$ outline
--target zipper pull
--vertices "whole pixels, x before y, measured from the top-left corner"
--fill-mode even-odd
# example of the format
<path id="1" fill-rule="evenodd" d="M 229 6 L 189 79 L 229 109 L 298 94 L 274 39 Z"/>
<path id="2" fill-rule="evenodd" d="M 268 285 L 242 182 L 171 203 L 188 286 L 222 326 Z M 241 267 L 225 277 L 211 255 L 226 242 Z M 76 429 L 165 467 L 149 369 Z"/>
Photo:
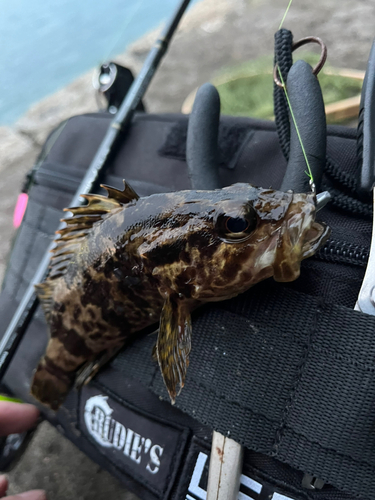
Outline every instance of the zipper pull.
<path id="1" fill-rule="evenodd" d="M 321 490 L 324 486 L 325 485 L 324 481 L 316 477 L 309 474 L 304 474 L 302 481 L 302 487 L 306 489 L 313 490 Z"/>

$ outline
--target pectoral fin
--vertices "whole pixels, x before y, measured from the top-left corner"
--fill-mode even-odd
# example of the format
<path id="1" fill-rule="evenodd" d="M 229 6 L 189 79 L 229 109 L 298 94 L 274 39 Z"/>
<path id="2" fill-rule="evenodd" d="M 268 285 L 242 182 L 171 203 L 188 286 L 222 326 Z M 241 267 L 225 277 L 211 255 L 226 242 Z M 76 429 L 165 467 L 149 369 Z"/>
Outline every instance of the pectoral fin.
<path id="1" fill-rule="evenodd" d="M 187 310 L 182 301 L 169 297 L 164 304 L 161 314 L 159 332 L 156 348 L 158 361 L 165 384 L 171 399 L 173 405 L 177 394 L 177 385 L 179 385 L 178 395 L 184 385 L 187 368 L 189 364 L 189 356 L 191 348 L 191 320 L 189 311 Z"/>

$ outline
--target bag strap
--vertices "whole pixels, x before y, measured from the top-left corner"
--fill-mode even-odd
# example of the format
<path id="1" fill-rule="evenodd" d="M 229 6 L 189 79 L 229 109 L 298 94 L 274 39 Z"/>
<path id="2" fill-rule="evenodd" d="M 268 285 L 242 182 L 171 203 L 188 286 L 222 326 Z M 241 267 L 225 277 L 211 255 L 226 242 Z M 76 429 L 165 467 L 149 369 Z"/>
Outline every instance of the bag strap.
<path id="1" fill-rule="evenodd" d="M 375 318 L 344 307 L 325 303 L 322 299 L 300 293 L 276 283 L 265 282 L 234 300 L 198 312 L 193 325 L 193 350 L 185 387 L 176 401 L 176 406 L 192 417 L 239 442 L 248 448 L 273 457 L 348 492 L 370 497 L 375 485 L 375 436 L 374 431 L 375 383 L 374 344 Z M 136 343 L 114 360 L 113 367 L 129 378 L 135 378 L 162 398 L 168 399 L 158 368 L 146 372 L 143 368 L 148 360 L 154 339 L 149 337 Z"/>

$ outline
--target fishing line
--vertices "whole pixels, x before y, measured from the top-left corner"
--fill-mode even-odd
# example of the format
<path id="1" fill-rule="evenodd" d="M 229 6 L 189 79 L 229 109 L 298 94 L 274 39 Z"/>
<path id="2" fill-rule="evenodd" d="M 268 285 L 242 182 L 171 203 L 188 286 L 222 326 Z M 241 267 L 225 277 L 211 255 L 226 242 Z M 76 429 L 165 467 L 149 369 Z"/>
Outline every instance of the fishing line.
<path id="1" fill-rule="evenodd" d="M 280 30 L 285 20 L 287 14 L 289 10 L 293 0 L 290 0 L 283 17 L 279 27 L 278 29 Z"/>
<path id="2" fill-rule="evenodd" d="M 287 91 L 286 86 L 281 73 L 280 69 L 278 67 L 278 70 L 280 78 L 285 94 L 288 105 L 294 125 L 296 129 L 297 134 L 300 144 L 304 157 L 307 167 L 308 171 L 305 171 L 306 175 L 310 178 L 311 183 L 313 183 L 313 176 L 311 170 L 305 150 L 299 130 L 292 108 Z"/>
<path id="3" fill-rule="evenodd" d="M 307 156 L 305 150 L 300 133 L 291 105 L 287 91 L 286 85 L 282 76 L 280 68 L 278 66 L 278 71 L 287 102 L 290 112 L 297 134 L 298 138 L 303 154 L 307 167 L 307 171 L 305 171 L 306 175 L 310 178 L 310 185 L 313 190 L 313 185 L 314 181 L 312 173 Z M 279 29 L 280 30 L 284 22 L 293 0 L 290 0 L 282 19 L 280 24 Z"/>
<path id="4" fill-rule="evenodd" d="M 140 10 L 143 5 L 145 4 L 145 0 L 139 0 L 130 11 L 126 17 L 124 22 L 122 26 L 114 36 L 110 45 L 110 49 L 105 57 L 101 58 L 102 61 L 105 62 L 109 61 L 110 58 L 120 41 L 125 31 L 129 25 L 134 19 Z"/>
<path id="5" fill-rule="evenodd" d="M 136 3 L 134 3 L 133 7 L 128 13 L 122 26 L 118 31 L 112 38 L 112 43 L 108 45 L 110 48 L 105 56 L 100 58 L 97 63 L 97 66 L 101 66 L 102 63 L 105 63 L 110 61 L 111 56 L 114 52 L 124 34 L 125 31 L 131 22 L 133 22 L 136 16 L 139 12 L 141 8 L 145 3 L 145 0 L 140 0 Z M 107 103 L 100 92 L 98 91 L 95 94 L 95 98 L 98 109 L 104 109 L 107 107 Z M 99 78 L 100 70 L 96 67 L 93 72 L 92 79 L 92 83 L 93 87 L 97 90 L 99 89 Z"/>

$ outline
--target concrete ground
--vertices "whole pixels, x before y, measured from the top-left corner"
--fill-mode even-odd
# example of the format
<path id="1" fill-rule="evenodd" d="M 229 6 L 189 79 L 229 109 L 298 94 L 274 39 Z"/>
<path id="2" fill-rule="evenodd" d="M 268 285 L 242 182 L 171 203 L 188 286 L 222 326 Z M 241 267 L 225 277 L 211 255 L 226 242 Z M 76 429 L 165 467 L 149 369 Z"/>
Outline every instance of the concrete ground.
<path id="1" fill-rule="evenodd" d="M 203 0 L 188 13 L 175 39 L 152 84 L 145 100 L 150 112 L 179 112 L 186 96 L 196 87 L 212 78 L 219 69 L 273 52 L 273 34 L 277 30 L 288 0 Z M 0 171 L 2 178 L 0 190 L 0 276 L 4 272 L 7 254 L 13 232 L 11 219 L 14 205 L 25 173 L 31 166 L 49 130 L 65 117 L 97 109 L 89 74 L 82 77 L 66 88 L 37 104 L 11 128 L 0 126 Z M 137 498 L 125 490 L 120 483 L 86 457 L 49 425 L 44 423 L 38 429 L 27 451 L 10 476 L 11 492 L 19 492 L 34 488 L 45 488 L 51 500 L 84 500 L 94 498 L 98 500 L 129 500 Z M 375 4 L 370 0 L 363 0 L 359 2 L 327 0 L 295 0 L 283 26 L 293 30 L 295 40 L 308 35 L 320 36 L 327 44 L 329 61 L 334 66 L 359 69 L 365 69 L 374 34 Z M 119 62 L 127 64 L 137 73 L 154 38 L 150 35 L 135 43 L 128 52 L 119 58 Z"/>

